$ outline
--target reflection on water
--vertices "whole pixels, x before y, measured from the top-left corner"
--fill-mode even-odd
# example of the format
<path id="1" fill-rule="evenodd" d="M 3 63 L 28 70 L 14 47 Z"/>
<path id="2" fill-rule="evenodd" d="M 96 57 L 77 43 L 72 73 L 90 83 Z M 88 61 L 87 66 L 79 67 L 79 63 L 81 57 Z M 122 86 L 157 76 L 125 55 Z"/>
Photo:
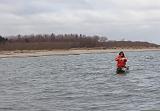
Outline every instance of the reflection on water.
<path id="1" fill-rule="evenodd" d="M 159 72 L 160 66 L 160 52 L 127 52 L 126 54 L 129 59 L 128 65 L 130 66 L 130 72 L 125 74 L 115 74 L 115 63 L 114 58 L 117 53 L 91 54 L 72 55 L 60 56 L 33 57 L 23 58 L 6 58 L 0 59 L 0 110 L 5 111 L 72 111 L 106 111 L 110 110 L 127 111 L 133 111 L 155 109 L 160 109 L 160 76 Z"/>

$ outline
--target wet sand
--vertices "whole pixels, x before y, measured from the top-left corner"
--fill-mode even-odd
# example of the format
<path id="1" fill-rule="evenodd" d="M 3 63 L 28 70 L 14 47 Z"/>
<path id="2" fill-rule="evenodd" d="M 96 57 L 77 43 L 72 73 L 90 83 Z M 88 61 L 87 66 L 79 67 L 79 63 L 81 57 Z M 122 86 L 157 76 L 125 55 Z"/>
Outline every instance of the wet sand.
<path id="1" fill-rule="evenodd" d="M 18 57 L 33 57 L 44 56 L 59 55 L 75 55 L 84 54 L 99 53 L 115 53 L 121 51 L 127 52 L 130 51 L 160 51 L 160 49 L 158 48 L 153 48 L 151 49 L 79 49 L 63 50 L 27 50 L 19 51 L 21 50 L 13 51 L 0 51 L 0 58 Z"/>

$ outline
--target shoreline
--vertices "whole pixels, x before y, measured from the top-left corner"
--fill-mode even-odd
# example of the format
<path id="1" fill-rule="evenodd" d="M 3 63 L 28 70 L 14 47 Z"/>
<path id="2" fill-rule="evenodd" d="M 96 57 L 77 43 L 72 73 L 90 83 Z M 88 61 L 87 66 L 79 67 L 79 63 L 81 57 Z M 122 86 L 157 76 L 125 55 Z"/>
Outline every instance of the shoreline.
<path id="1" fill-rule="evenodd" d="M 0 51 L 0 58 L 5 58 L 20 57 L 34 57 L 45 56 L 60 55 L 73 55 L 88 54 L 104 53 L 115 53 L 120 51 L 129 52 L 137 52 L 152 51 L 160 51 L 160 48 L 147 48 L 149 49 L 145 48 L 147 49 L 77 49 L 61 50 L 24 50 L 8 51 Z"/>

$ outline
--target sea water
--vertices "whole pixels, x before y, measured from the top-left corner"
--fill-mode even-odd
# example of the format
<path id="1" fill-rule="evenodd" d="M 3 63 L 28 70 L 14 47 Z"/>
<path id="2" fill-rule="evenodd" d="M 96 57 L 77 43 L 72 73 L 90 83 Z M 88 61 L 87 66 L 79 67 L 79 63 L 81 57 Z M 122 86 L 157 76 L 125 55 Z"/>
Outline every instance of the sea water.
<path id="1" fill-rule="evenodd" d="M 0 111 L 116 111 L 128 111 L 151 110 L 160 110 L 160 51 L 149 51 L 147 52 L 125 52 L 126 55 L 129 60 L 127 64 L 130 66 L 130 71 L 126 74 L 116 74 L 116 70 L 115 63 L 114 59 L 118 52 L 116 53 L 83 54 L 77 55 L 65 55 L 43 56 L 39 57 L 11 58 L 1 58 L 0 61 Z"/>

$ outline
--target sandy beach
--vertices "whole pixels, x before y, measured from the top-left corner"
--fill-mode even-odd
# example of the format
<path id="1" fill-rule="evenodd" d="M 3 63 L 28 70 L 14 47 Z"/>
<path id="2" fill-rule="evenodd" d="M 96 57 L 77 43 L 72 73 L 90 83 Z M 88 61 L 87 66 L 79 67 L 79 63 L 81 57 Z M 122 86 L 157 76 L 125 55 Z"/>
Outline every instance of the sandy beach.
<path id="1" fill-rule="evenodd" d="M 22 50 L 12 51 L 0 51 L 0 58 L 4 58 L 17 57 L 33 57 L 44 56 L 59 55 L 74 55 L 85 54 L 100 53 L 115 53 L 121 51 L 126 51 L 124 52 L 133 51 L 131 52 L 136 51 L 160 51 L 160 49 L 156 48 L 155 49 L 153 48 L 151 49 L 79 49 L 63 50 L 26 50 L 20 51 Z"/>

